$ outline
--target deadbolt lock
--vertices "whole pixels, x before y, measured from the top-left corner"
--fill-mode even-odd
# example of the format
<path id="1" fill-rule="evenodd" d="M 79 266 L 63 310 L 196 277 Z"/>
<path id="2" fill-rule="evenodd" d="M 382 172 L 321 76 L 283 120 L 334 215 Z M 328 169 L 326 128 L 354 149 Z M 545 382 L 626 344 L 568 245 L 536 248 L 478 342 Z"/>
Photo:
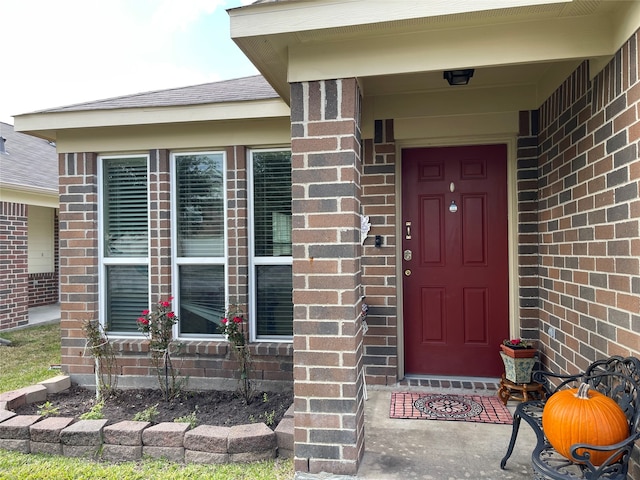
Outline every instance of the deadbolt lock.
<path id="1" fill-rule="evenodd" d="M 403 255 L 404 260 L 406 261 L 410 261 L 412 258 L 412 251 L 408 249 L 406 250 L 404 250 Z"/>
<path id="2" fill-rule="evenodd" d="M 411 271 L 410 269 L 406 269 L 404 272 L 405 276 L 410 276 L 412 272 Z"/>

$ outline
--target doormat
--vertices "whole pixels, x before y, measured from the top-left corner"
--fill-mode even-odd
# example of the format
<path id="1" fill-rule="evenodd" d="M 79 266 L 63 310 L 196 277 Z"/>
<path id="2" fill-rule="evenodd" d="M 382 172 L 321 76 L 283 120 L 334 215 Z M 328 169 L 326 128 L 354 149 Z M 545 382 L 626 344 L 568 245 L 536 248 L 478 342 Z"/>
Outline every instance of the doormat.
<path id="1" fill-rule="evenodd" d="M 500 424 L 512 424 L 512 414 L 497 396 L 439 394 L 412 392 L 394 392 L 391 397 L 390 410 L 390 418 L 403 419 L 424 419 L 458 421 Z"/>

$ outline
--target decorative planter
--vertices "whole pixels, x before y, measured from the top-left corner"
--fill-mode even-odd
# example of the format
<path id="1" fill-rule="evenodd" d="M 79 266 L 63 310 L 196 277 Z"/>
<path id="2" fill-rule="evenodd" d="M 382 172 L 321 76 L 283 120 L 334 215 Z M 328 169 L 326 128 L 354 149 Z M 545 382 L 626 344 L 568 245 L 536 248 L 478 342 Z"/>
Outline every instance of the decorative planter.
<path id="1" fill-rule="evenodd" d="M 502 351 L 500 352 L 505 368 L 505 378 L 516 384 L 526 384 L 531 382 L 531 374 L 534 366 L 537 360 L 537 358 L 533 356 L 527 357 L 512 357 Z M 536 349 L 526 349 L 534 352 L 535 356 Z"/>
<path id="2" fill-rule="evenodd" d="M 503 352 L 507 355 L 512 358 L 532 358 L 536 356 L 537 352 L 537 348 L 513 348 L 503 344 L 500 344 L 501 348 Z"/>

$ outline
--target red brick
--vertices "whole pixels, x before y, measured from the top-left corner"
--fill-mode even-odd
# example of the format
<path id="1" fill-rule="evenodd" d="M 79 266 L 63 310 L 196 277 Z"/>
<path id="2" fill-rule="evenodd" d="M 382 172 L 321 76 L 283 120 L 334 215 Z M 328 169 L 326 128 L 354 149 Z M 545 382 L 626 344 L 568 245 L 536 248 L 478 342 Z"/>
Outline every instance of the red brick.
<path id="1" fill-rule="evenodd" d="M 328 137 L 326 138 L 314 138 L 292 139 L 292 147 L 296 153 L 328 152 L 336 151 L 338 145 L 335 137 Z"/>
<path id="2" fill-rule="evenodd" d="M 340 395 L 340 385 L 333 383 L 308 383 L 300 381 L 296 381 L 294 387 L 294 395 L 302 397 L 325 398 L 338 398 Z"/>

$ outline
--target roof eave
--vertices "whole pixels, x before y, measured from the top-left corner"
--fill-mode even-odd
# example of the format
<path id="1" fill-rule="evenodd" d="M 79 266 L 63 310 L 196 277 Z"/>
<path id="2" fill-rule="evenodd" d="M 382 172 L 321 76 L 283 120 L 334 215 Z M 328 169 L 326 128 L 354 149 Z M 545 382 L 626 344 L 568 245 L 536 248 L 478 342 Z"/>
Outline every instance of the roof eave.
<path id="1" fill-rule="evenodd" d="M 5 182 L 0 182 L 0 201 L 4 201 L 18 203 L 26 203 L 30 205 L 35 205 L 52 208 L 58 208 L 59 204 L 59 191 L 56 189 L 52 189 L 27 185 L 13 184 L 9 184 Z"/>
<path id="2" fill-rule="evenodd" d="M 70 129 L 112 127 L 116 126 L 139 125 L 166 124 L 205 121 L 222 121 L 259 118 L 286 117 L 290 115 L 289 107 L 279 98 L 235 102 L 180 106 L 172 106 L 68 111 L 64 112 L 43 112 L 18 115 L 14 117 L 16 131 L 27 133 L 51 141 L 56 141 L 57 131 Z"/>

